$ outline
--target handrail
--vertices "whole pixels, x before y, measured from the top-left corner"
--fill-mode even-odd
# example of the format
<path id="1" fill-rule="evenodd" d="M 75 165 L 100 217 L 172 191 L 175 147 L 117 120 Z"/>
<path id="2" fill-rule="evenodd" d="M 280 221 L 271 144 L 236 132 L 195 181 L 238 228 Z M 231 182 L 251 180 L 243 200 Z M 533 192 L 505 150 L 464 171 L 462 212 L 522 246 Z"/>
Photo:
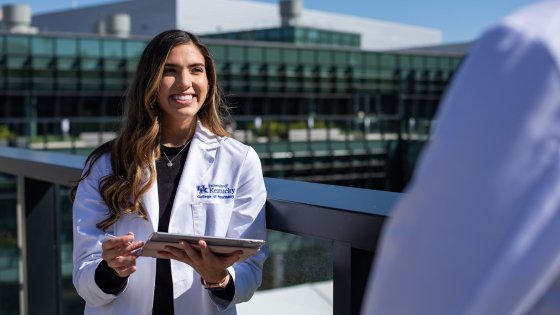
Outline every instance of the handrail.
<path id="1" fill-rule="evenodd" d="M 380 231 L 384 221 L 400 194 L 395 193 L 293 181 L 269 178 L 265 178 L 267 193 L 266 213 L 267 219 L 267 228 L 298 235 L 330 241 L 334 244 L 333 262 L 334 292 L 334 314 L 359 314 L 361 302 Z M 56 216 L 56 196 L 51 203 L 48 198 L 56 189 L 55 184 L 69 186 L 80 177 L 86 158 L 80 156 L 5 147 L 0 147 L 0 172 L 18 176 L 18 198 L 20 205 L 18 209 L 18 230 L 35 229 L 27 219 L 35 220 L 33 213 L 45 212 L 42 217 Z M 24 264 L 45 257 L 32 257 L 36 254 L 27 248 L 38 246 L 36 238 L 32 243 L 25 242 L 25 233 L 18 233 L 18 243 Z M 38 283 L 33 279 L 27 277 L 25 272 L 36 274 L 37 265 L 32 271 L 25 266 L 23 287 L 31 308 L 36 298 L 29 287 Z M 44 245 L 58 248 L 57 237 L 53 236 L 50 243 Z M 44 268 L 56 268 L 57 259 L 53 257 L 52 264 Z"/>

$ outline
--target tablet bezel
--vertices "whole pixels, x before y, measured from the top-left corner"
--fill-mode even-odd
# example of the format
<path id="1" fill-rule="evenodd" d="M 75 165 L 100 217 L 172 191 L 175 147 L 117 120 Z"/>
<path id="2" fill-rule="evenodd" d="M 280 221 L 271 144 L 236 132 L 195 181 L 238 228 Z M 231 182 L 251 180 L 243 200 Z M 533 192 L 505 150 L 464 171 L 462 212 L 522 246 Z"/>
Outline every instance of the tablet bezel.
<path id="1" fill-rule="evenodd" d="M 208 245 L 219 246 L 241 247 L 248 248 L 260 248 L 265 244 L 265 240 L 247 239 L 242 239 L 219 237 L 212 236 L 194 235 L 177 234 L 173 233 L 159 232 L 153 232 L 151 236 L 149 237 L 148 242 L 158 242 L 177 243 L 181 240 L 187 241 L 190 244 L 198 244 L 198 241 L 201 239 L 205 240 Z"/>

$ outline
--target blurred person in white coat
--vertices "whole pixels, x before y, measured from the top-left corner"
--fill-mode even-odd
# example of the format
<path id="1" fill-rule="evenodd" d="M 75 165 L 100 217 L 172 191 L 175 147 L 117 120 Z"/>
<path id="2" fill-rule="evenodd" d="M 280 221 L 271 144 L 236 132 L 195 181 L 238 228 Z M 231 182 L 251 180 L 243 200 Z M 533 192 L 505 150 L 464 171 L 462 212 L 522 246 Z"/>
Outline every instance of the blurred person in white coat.
<path id="1" fill-rule="evenodd" d="M 155 231 L 194 235 L 240 238 L 266 239 L 265 205 L 266 195 L 259 157 L 253 149 L 234 140 L 223 128 L 226 108 L 218 87 L 214 63 L 206 46 L 195 35 L 173 29 L 156 36 L 146 47 L 139 60 L 135 76 L 127 93 L 122 128 L 116 139 L 101 146 L 89 156 L 80 183 L 73 189 L 74 255 L 73 281 L 78 293 L 86 302 L 85 314 L 235 314 L 235 304 L 249 300 L 261 282 L 263 264 L 268 252 L 267 246 L 243 263 L 236 263 L 241 251 L 227 257 L 218 257 L 211 253 L 203 240 L 198 241 L 203 251 L 197 252 L 187 242 L 180 242 L 184 251 L 172 247 L 158 253 L 170 259 L 157 259 L 141 256 L 143 243 Z M 116 237 L 107 240 L 106 233 Z"/>
<path id="2" fill-rule="evenodd" d="M 361 314 L 398 315 L 410 314 L 451 315 L 560 314 L 560 5 L 560 1 L 545 1 L 522 9 L 505 18 L 477 41 L 456 74 L 443 100 L 437 116 L 437 124 L 403 198 L 398 204 L 382 234 L 380 249 L 372 270 L 365 296 Z"/>

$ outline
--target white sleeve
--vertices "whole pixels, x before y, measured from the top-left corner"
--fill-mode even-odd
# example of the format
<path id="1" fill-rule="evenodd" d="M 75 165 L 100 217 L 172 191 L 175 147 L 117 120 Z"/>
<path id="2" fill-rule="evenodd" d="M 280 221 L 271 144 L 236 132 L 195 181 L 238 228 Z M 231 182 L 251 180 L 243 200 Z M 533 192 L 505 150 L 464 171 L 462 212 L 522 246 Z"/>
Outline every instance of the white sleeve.
<path id="1" fill-rule="evenodd" d="M 425 150 L 414 177 L 384 230 L 380 247 L 365 297 L 362 314 L 400 315 L 405 314 L 462 314 L 485 315 L 526 313 L 554 280 L 560 269 L 560 76 L 555 57 L 537 37 L 526 35 L 512 26 L 503 24 L 488 31 L 477 43 L 463 64 L 442 103 L 431 142 Z"/>
<path id="2" fill-rule="evenodd" d="M 104 234 L 106 233 L 95 227 L 97 223 L 105 219 L 109 211 L 98 190 L 98 182 L 101 177 L 111 172 L 110 167 L 107 162 L 107 155 L 99 158 L 91 168 L 89 176 L 79 183 L 73 207 L 73 258 L 74 262 L 73 277 L 73 282 L 79 295 L 83 298 L 90 307 L 95 307 L 107 304 L 116 298 L 117 295 L 107 294 L 100 289 L 95 281 L 95 272 L 98 265 L 102 260 L 101 256 L 102 252 L 101 246 L 105 239 Z M 113 235 L 113 230 L 111 226 L 106 232 Z M 119 294 L 125 291 L 126 286 Z"/>
<path id="3" fill-rule="evenodd" d="M 226 236 L 229 237 L 267 240 L 267 234 L 265 214 L 266 191 L 262 174 L 262 170 L 259 157 L 252 147 L 248 152 L 242 169 L 234 202 L 234 207 L 228 231 Z M 260 251 L 242 263 L 236 263 L 228 269 L 234 280 L 235 288 L 235 293 L 234 298 L 229 305 L 224 304 L 222 299 L 218 299 L 209 292 L 211 298 L 221 312 L 239 303 L 248 301 L 252 296 L 254 292 L 260 285 L 262 281 L 262 270 L 264 262 L 268 254 L 268 241 L 260 250 Z"/>

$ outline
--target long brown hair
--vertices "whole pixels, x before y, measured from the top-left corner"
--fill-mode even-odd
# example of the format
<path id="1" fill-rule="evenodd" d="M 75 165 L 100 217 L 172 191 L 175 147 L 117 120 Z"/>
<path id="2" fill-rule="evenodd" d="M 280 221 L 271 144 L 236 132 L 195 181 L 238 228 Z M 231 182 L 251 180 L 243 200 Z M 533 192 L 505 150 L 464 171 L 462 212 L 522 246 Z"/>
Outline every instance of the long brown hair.
<path id="1" fill-rule="evenodd" d="M 132 82 L 125 95 L 125 106 L 121 129 L 116 139 L 102 145 L 91 153 L 86 161 L 83 175 L 72 189 L 70 199 L 74 202 L 78 186 L 90 173 L 93 165 L 103 154 L 110 153 L 112 172 L 99 180 L 98 189 L 109 210 L 107 218 L 96 224 L 97 228 L 104 231 L 113 224 L 122 216 L 136 212 L 140 218 L 148 220 L 146 211 L 139 198 L 150 189 L 156 180 L 156 174 L 153 161 L 159 158 L 160 128 L 160 110 L 157 101 L 157 95 L 165 63 L 171 50 L 175 47 L 191 43 L 197 47 L 205 59 L 205 66 L 209 87 L 208 96 L 197 114 L 202 124 L 216 135 L 230 137 L 223 127 L 229 118 L 229 113 L 220 88 L 217 83 L 217 76 L 213 60 L 207 47 L 193 34 L 178 30 L 171 30 L 162 33 L 153 38 L 142 53 Z"/>

